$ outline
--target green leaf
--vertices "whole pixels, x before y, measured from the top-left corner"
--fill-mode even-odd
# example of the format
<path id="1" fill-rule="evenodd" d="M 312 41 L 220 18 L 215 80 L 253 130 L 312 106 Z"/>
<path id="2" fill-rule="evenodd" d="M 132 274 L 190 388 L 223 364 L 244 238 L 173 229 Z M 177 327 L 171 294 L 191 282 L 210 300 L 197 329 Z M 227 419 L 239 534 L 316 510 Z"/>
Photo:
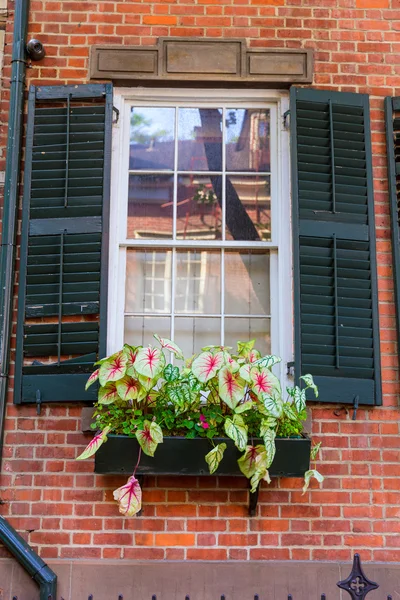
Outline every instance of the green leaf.
<path id="1" fill-rule="evenodd" d="M 99 373 L 100 386 L 105 386 L 107 383 L 114 382 L 120 379 L 125 375 L 127 362 L 127 358 L 124 352 L 120 351 L 114 355 L 110 359 L 106 361 L 100 366 Z"/>
<path id="2" fill-rule="evenodd" d="M 226 433 L 234 442 L 237 448 L 242 452 L 246 447 L 248 436 L 247 431 L 247 427 L 243 419 L 240 415 L 234 414 L 232 421 L 229 417 L 225 419 L 224 428 Z"/>
<path id="3" fill-rule="evenodd" d="M 300 379 L 301 379 L 305 382 L 307 387 L 305 388 L 307 389 L 309 388 L 313 390 L 316 398 L 318 397 L 318 389 L 313 380 L 313 378 L 311 374 L 307 374 L 300 377 Z"/>
<path id="4" fill-rule="evenodd" d="M 255 361 L 253 364 L 258 365 L 261 367 L 270 368 L 281 361 L 282 359 L 281 358 L 274 355 L 267 355 Z"/>
<path id="5" fill-rule="evenodd" d="M 250 479 L 255 473 L 257 469 L 264 467 L 266 470 L 266 451 L 264 445 L 250 446 L 250 445 L 246 447 L 245 452 L 238 460 L 238 464 L 241 471 L 246 477 Z"/>
<path id="6" fill-rule="evenodd" d="M 321 446 L 322 442 L 319 442 L 311 448 L 310 456 L 311 460 L 315 460 L 317 456 Z"/>
<path id="7" fill-rule="evenodd" d="M 107 435 L 112 427 L 107 426 L 107 427 L 94 437 L 90 442 L 83 452 L 78 456 L 76 460 L 83 460 L 90 457 L 97 452 L 97 451 L 104 442 L 107 441 Z"/>
<path id="8" fill-rule="evenodd" d="M 239 341 L 237 343 L 237 351 L 238 355 L 242 357 L 247 358 L 249 354 L 253 348 L 256 340 L 254 339 L 247 342 L 243 342 Z"/>
<path id="9" fill-rule="evenodd" d="M 224 363 L 224 357 L 223 352 L 218 352 L 214 354 L 210 351 L 206 351 L 201 353 L 192 363 L 192 371 L 199 381 L 205 383 L 216 375 Z"/>
<path id="10" fill-rule="evenodd" d="M 212 475 L 217 469 L 223 457 L 224 452 L 227 447 L 225 443 L 220 443 L 209 452 L 205 457 L 206 462 L 209 466 L 209 470 Z"/>
<path id="11" fill-rule="evenodd" d="M 293 397 L 294 403 L 298 412 L 300 413 L 305 408 L 306 404 L 306 394 L 304 389 L 300 389 L 297 385 L 292 389 L 294 390 Z"/>
<path id="12" fill-rule="evenodd" d="M 281 397 L 277 397 L 266 394 L 262 394 L 261 400 L 265 408 L 272 417 L 279 419 L 282 415 L 283 409 Z"/>
<path id="13" fill-rule="evenodd" d="M 184 360 L 184 357 L 181 349 L 180 348 L 176 343 L 169 339 L 160 337 L 158 334 L 154 334 L 154 338 L 161 344 L 162 348 L 170 351 L 174 353 L 176 357 L 180 360 Z"/>
<path id="14" fill-rule="evenodd" d="M 100 368 L 98 368 L 91 374 L 85 386 L 85 390 L 87 390 L 93 383 L 99 379 L 99 376 Z"/>
<path id="15" fill-rule="evenodd" d="M 248 401 L 247 401 L 238 405 L 234 410 L 236 414 L 240 414 L 246 412 L 252 408 L 254 403 L 250 400 Z"/>
<path id="16" fill-rule="evenodd" d="M 154 427 L 152 432 L 151 427 L 152 423 L 147 420 L 143 421 L 143 429 L 138 429 L 136 432 L 136 437 L 144 453 L 149 456 L 154 456 L 155 451 L 157 447 L 158 443 L 153 437 Z M 157 437 L 157 431 L 156 434 Z"/>
<path id="17" fill-rule="evenodd" d="M 263 439 L 265 447 L 266 453 L 266 469 L 268 469 L 271 465 L 275 456 L 276 448 L 275 443 L 275 439 L 276 435 L 275 431 L 271 429 L 267 429 L 263 435 Z"/>
<path id="18" fill-rule="evenodd" d="M 268 418 L 263 418 L 261 422 L 260 429 L 260 435 L 262 438 L 265 434 L 265 432 L 276 427 L 277 422 L 275 418 L 271 416 L 266 417 Z"/>
<path id="19" fill-rule="evenodd" d="M 251 493 L 255 493 L 259 484 L 261 480 L 265 480 L 269 483 L 271 482 L 268 471 L 265 467 L 261 466 L 260 467 L 256 469 L 250 480 L 250 491 Z"/>
<path id="20" fill-rule="evenodd" d="M 154 421 L 152 421 L 150 427 L 150 433 L 153 440 L 158 444 L 163 443 L 163 435 L 161 427 Z"/>
<path id="21" fill-rule="evenodd" d="M 324 477 L 316 470 L 309 470 L 305 472 L 304 476 L 304 480 L 305 482 L 303 488 L 303 494 L 306 492 L 309 486 L 311 478 L 315 478 L 320 484 L 324 481 Z"/>
<path id="22" fill-rule="evenodd" d="M 238 373 L 232 373 L 229 367 L 223 367 L 219 372 L 218 378 L 219 382 L 219 394 L 222 399 L 233 411 L 242 398 L 243 400 L 245 382 L 240 377 Z"/>
<path id="23" fill-rule="evenodd" d="M 121 399 L 126 401 L 135 399 L 138 397 L 139 389 L 139 382 L 135 379 L 129 376 L 125 375 L 122 379 L 116 382 L 116 386 L 118 394 Z"/>
<path id="24" fill-rule="evenodd" d="M 164 369 L 163 375 L 167 382 L 172 382 L 178 379 L 180 375 L 179 368 L 170 364 L 168 364 Z"/>
<path id="25" fill-rule="evenodd" d="M 151 379 L 155 378 L 160 374 L 164 367 L 165 363 L 165 358 L 160 349 L 149 346 L 146 348 L 142 348 L 138 351 L 135 362 L 135 369 L 139 374 Z"/>
<path id="26" fill-rule="evenodd" d="M 165 389 L 166 394 L 169 399 L 174 405 L 176 414 L 182 412 L 188 408 L 192 401 L 192 397 L 191 392 L 187 384 L 179 383 L 174 383 L 168 385 Z"/>
<path id="27" fill-rule="evenodd" d="M 294 421 L 298 421 L 298 416 L 293 409 L 293 407 L 288 403 L 284 403 L 283 406 L 283 410 L 285 415 L 289 420 Z"/>
<path id="28" fill-rule="evenodd" d="M 113 383 L 109 383 L 103 387 L 100 387 L 98 395 L 98 403 L 104 405 L 108 405 L 113 403 L 120 398 L 117 391 L 116 383 L 112 382 Z"/>

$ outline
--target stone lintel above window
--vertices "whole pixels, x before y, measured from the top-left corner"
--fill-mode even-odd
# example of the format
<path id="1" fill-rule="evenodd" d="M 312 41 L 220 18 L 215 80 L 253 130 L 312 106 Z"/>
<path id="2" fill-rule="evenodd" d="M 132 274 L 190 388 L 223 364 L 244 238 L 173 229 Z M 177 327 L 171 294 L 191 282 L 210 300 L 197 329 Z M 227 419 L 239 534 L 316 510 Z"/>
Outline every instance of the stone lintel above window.
<path id="1" fill-rule="evenodd" d="M 309 49 L 248 48 L 244 39 L 180 38 L 170 38 L 159 38 L 157 46 L 96 45 L 91 48 L 90 75 L 92 79 L 167 81 L 225 82 L 230 83 L 271 84 L 287 86 L 296 83 L 313 83 L 313 51 Z"/>

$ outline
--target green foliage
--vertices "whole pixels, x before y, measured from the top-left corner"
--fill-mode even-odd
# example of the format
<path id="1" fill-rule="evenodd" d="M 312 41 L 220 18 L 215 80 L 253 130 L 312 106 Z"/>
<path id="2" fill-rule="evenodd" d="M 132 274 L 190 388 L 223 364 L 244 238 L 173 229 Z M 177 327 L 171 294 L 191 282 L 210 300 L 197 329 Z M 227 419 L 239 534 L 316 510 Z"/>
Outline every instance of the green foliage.
<path id="1" fill-rule="evenodd" d="M 214 447 L 213 438 L 229 436 L 242 454 L 238 462 L 243 474 L 250 479 L 251 489 L 255 490 L 261 479 L 269 481 L 268 470 L 274 458 L 276 437 L 297 437 L 302 435 L 304 421 L 307 416 L 305 406 L 307 388 L 318 392 L 311 375 L 302 376 L 303 387 L 287 388 L 287 398 L 283 397 L 279 381 L 271 370 L 280 359 L 274 356 L 262 356 L 254 347 L 255 340 L 238 343 L 236 354 L 229 347 L 209 346 L 185 362 L 184 368 L 171 364 L 171 353 L 182 360 L 182 352 L 174 342 L 154 335 L 161 348 L 150 346 L 146 348 L 125 345 L 123 349 L 100 362 L 100 367 L 90 379 L 89 385 L 99 379 L 99 399 L 95 407 L 94 429 L 103 433 L 92 442 L 80 458 L 92 455 L 106 438 L 107 433 L 121 434 L 137 438 L 144 453 L 153 456 L 165 436 L 206 437 Z M 219 444 L 204 457 L 211 472 L 216 471 L 223 457 L 226 444 Z M 307 487 L 311 476 L 318 478 L 313 469 L 307 477 Z"/>

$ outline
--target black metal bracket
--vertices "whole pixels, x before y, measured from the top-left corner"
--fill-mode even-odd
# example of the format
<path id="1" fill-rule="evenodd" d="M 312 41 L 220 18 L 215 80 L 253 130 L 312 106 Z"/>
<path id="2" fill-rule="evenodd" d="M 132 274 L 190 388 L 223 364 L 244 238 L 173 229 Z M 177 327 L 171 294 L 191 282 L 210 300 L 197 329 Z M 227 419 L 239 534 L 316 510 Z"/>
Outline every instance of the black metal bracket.
<path id="1" fill-rule="evenodd" d="M 371 591 L 376 589 L 380 586 L 367 578 L 362 569 L 359 554 L 356 553 L 354 556 L 352 570 L 349 576 L 344 580 L 337 583 L 338 587 L 348 592 L 353 600 L 364 600 L 367 594 Z"/>
<path id="2" fill-rule="evenodd" d="M 248 509 L 249 516 L 256 516 L 257 507 L 259 494 L 260 486 L 260 484 L 257 485 L 256 491 L 252 493 L 253 492 L 249 491 L 249 511 Z"/>
<path id="3" fill-rule="evenodd" d="M 357 412 L 359 405 L 359 397 L 357 394 L 354 398 L 353 405 L 353 410 L 352 419 L 353 421 L 356 420 Z"/>

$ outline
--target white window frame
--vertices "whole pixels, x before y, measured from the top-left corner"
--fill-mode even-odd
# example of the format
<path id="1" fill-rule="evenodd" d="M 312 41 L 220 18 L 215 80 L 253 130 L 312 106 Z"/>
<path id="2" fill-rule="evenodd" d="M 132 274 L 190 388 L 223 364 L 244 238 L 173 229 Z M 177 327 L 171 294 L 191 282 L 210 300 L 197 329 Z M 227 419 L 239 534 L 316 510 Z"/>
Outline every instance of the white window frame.
<path id="1" fill-rule="evenodd" d="M 171 241 L 145 239 L 126 240 L 129 163 L 130 109 L 133 103 L 150 106 L 192 106 L 214 107 L 221 103 L 234 107 L 245 104 L 247 108 L 271 108 L 271 127 L 276 124 L 275 134 L 270 137 L 277 142 L 271 145 L 271 219 L 272 225 L 271 242 L 255 242 L 196 240 L 177 240 L 176 248 L 192 247 L 208 249 L 217 248 L 271 248 L 270 259 L 271 281 L 276 281 L 277 290 L 271 286 L 271 351 L 282 358 L 282 362 L 275 368 L 283 386 L 292 383 L 289 379 L 287 364 L 293 360 L 292 244 L 291 225 L 290 177 L 289 134 L 284 124 L 284 113 L 289 109 L 289 95 L 287 91 L 262 90 L 190 89 L 138 88 L 114 88 L 114 105 L 119 115 L 117 122 L 113 124 L 109 256 L 107 353 L 111 354 L 123 346 L 125 289 L 126 247 L 159 248 L 171 247 Z"/>

